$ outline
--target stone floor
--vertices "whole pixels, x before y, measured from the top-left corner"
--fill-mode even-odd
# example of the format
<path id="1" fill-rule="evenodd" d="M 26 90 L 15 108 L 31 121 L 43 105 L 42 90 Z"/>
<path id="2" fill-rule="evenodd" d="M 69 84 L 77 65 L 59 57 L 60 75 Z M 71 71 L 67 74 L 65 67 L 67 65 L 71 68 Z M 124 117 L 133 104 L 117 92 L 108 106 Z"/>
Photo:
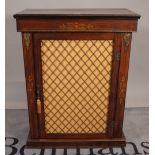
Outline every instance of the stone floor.
<path id="1" fill-rule="evenodd" d="M 25 149 L 24 147 L 26 140 L 28 132 L 28 114 L 27 110 L 6 110 L 6 155 L 105 155 L 103 154 L 112 155 L 128 155 L 149 154 L 149 112 L 148 108 L 129 108 L 125 110 L 124 128 L 124 132 L 127 140 L 127 144 L 125 148 L 109 148 L 101 149 L 103 148 L 87 149 L 55 149 Z"/>

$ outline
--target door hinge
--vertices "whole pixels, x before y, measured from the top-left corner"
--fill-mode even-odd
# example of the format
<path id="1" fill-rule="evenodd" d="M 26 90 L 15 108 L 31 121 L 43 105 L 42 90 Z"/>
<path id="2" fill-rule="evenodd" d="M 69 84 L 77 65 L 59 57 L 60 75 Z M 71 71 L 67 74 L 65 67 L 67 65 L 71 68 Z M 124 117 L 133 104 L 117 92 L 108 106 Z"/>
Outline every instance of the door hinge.
<path id="1" fill-rule="evenodd" d="M 115 58 L 118 62 L 120 59 L 120 54 L 121 53 L 117 52 L 115 54 Z"/>

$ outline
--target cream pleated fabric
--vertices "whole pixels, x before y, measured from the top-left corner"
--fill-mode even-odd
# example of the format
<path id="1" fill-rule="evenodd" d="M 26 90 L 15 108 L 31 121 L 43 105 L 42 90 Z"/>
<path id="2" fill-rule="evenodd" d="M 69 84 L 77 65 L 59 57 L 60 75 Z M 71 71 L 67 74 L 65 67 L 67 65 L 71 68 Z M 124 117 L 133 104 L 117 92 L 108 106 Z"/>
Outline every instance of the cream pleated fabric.
<path id="1" fill-rule="evenodd" d="M 109 100 L 110 84 L 111 70 L 112 62 L 113 44 L 113 40 L 42 40 L 41 43 L 42 74 L 43 82 L 43 86 L 45 121 L 45 125 L 46 133 L 107 133 L 107 121 Z"/>

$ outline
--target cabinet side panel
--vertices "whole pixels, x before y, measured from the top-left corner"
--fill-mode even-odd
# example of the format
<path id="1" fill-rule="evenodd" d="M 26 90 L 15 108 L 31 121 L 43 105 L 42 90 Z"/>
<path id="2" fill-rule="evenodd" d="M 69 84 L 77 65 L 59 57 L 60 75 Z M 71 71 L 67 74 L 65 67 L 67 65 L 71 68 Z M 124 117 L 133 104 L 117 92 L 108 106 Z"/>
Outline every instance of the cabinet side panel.
<path id="1" fill-rule="evenodd" d="M 35 92 L 35 82 L 34 69 L 33 52 L 33 46 L 32 37 L 32 33 L 22 33 L 23 51 L 24 60 L 25 72 L 26 85 L 27 95 L 28 108 L 29 116 L 30 134 L 32 138 L 37 138 L 38 136 L 38 130 L 37 117 L 36 106 L 35 101 L 36 103 Z"/>
<path id="2" fill-rule="evenodd" d="M 121 36 L 120 34 L 122 33 L 115 33 L 114 38 L 114 46 L 113 57 L 112 70 L 111 81 L 110 96 L 109 101 L 110 99 L 109 114 L 109 119 L 108 123 L 110 128 L 109 136 L 111 135 L 113 137 L 114 128 L 115 116 L 116 109 L 117 97 L 118 78 L 119 73 L 120 59 L 120 49 L 121 41 L 120 36 Z"/>
<path id="3" fill-rule="evenodd" d="M 125 102 L 126 95 L 127 83 L 128 78 L 129 60 L 130 56 L 131 42 L 132 33 L 122 33 L 121 36 L 121 53 L 120 66 L 119 73 L 118 84 L 117 93 L 118 91 L 117 98 L 116 110 L 115 117 L 115 122 L 114 133 L 114 137 L 122 137 L 123 131 L 122 133 L 123 123 L 124 116 Z"/>

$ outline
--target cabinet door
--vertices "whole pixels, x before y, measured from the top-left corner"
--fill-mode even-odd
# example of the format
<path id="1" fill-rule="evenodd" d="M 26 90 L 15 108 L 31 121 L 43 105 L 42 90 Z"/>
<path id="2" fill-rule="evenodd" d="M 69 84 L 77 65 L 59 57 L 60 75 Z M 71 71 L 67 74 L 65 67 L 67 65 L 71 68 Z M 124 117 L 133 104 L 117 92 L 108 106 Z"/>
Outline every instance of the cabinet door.
<path id="1" fill-rule="evenodd" d="M 114 115 L 117 95 L 116 91 L 118 74 L 120 50 L 118 36 L 114 33 L 81 33 L 77 32 L 71 33 L 60 33 L 34 33 L 34 48 L 35 67 L 36 89 L 38 115 L 38 122 L 40 138 L 98 138 L 113 137 L 113 131 Z"/>

